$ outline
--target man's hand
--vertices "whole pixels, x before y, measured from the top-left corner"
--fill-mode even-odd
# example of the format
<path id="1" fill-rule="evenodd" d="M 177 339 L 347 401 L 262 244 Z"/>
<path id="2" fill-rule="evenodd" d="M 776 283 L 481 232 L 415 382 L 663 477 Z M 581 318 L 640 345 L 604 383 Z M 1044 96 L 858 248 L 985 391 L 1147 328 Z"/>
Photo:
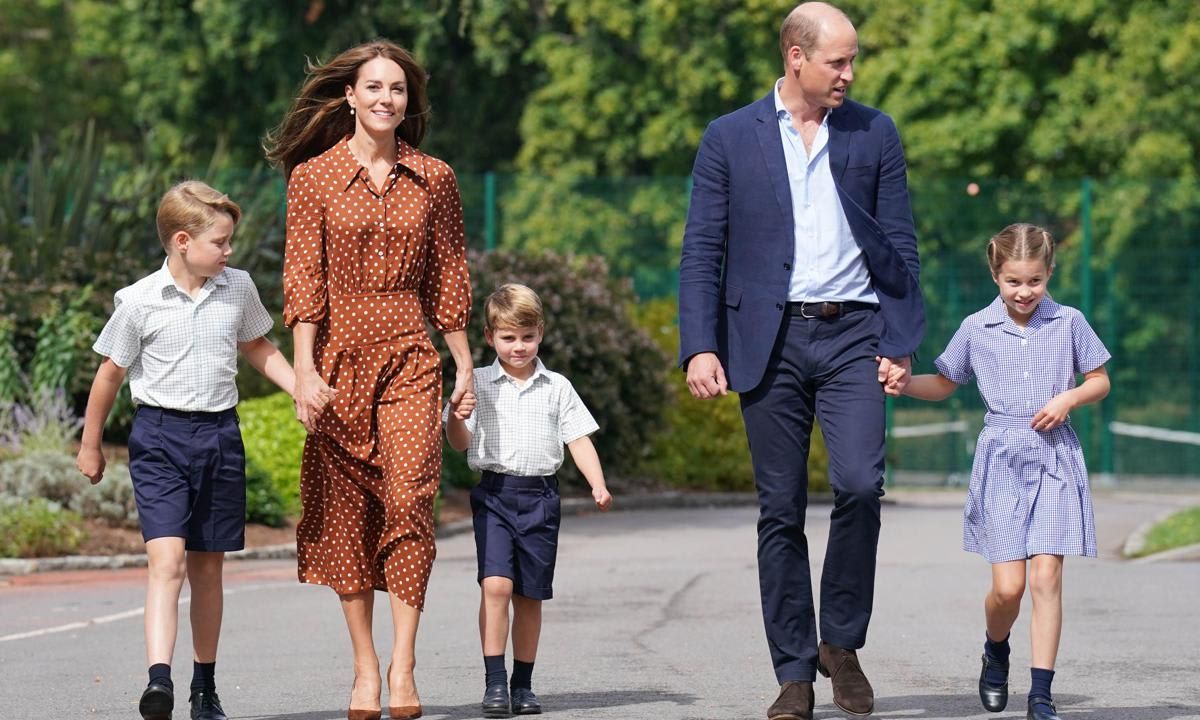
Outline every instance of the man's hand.
<path id="1" fill-rule="evenodd" d="M 716 354 L 708 351 L 691 356 L 687 366 L 687 384 L 694 397 L 704 400 L 727 395 L 728 387 L 724 371 Z"/>
<path id="2" fill-rule="evenodd" d="M 884 385 L 884 392 L 889 395 L 897 397 L 901 396 L 905 387 L 911 378 L 911 357 L 897 358 L 877 357 L 875 358 L 879 364 L 878 373 L 878 381 Z"/>

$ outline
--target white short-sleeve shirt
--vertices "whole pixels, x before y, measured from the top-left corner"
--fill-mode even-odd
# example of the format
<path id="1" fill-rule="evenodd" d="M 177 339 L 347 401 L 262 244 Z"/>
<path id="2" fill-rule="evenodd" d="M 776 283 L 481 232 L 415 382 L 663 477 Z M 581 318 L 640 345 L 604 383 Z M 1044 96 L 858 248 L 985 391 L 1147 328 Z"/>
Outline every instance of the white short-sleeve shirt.
<path id="1" fill-rule="evenodd" d="M 560 468 L 564 458 L 564 445 L 598 430 L 598 425 L 567 378 L 548 369 L 535 357 L 535 373 L 521 385 L 505 371 L 497 360 L 488 366 L 475 369 L 474 378 L 477 406 L 465 423 L 472 436 L 467 452 L 468 465 L 474 470 L 530 477 L 552 475 Z M 443 411 L 443 421 L 449 421 L 449 405 Z"/>
<path id="2" fill-rule="evenodd" d="M 244 271 L 229 267 L 207 280 L 195 299 L 177 285 L 165 262 L 161 269 L 116 293 L 114 311 L 92 349 L 127 370 L 134 403 L 183 411 L 217 412 L 234 407 L 238 401 L 236 382 L 238 343 L 252 341 L 268 333 L 274 322 L 264 307 L 251 277 Z"/>

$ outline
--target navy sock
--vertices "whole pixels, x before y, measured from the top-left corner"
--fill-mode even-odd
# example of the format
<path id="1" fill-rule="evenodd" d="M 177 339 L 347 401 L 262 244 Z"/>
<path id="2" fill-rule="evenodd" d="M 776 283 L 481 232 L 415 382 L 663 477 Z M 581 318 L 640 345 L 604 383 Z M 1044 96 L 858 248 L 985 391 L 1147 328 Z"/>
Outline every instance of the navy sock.
<path id="1" fill-rule="evenodd" d="M 1002 668 L 991 665 L 984 674 L 984 679 L 989 685 L 996 686 L 1004 685 L 1008 678 L 1008 671 L 1007 666 L 1011 649 L 1008 636 L 998 642 L 993 641 L 985 634 L 985 640 L 984 651 L 990 661 L 1003 664 Z"/>
<path id="2" fill-rule="evenodd" d="M 525 662 L 514 659 L 514 668 L 511 683 L 511 688 L 518 688 L 531 689 L 531 680 L 534 664 L 533 662 Z"/>
<path id="3" fill-rule="evenodd" d="M 171 668 L 169 664 L 158 663 L 150 666 L 148 672 L 149 680 L 149 684 L 159 684 L 173 690 L 173 683 L 171 679 Z"/>
<path id="4" fill-rule="evenodd" d="M 194 671 L 190 689 L 194 693 L 200 691 L 204 691 L 211 692 L 215 691 L 215 661 L 211 663 L 203 663 L 193 662 Z"/>
<path id="5" fill-rule="evenodd" d="M 505 664 L 505 655 L 501 654 L 496 656 L 484 656 L 485 672 L 486 672 L 485 681 L 486 685 L 490 686 L 497 683 L 506 684 L 508 679 Z"/>
<path id="6" fill-rule="evenodd" d="M 1053 670 L 1038 668 L 1031 668 L 1031 684 L 1029 694 L 1029 700 L 1041 699 L 1047 702 L 1052 700 L 1051 686 L 1055 673 Z"/>

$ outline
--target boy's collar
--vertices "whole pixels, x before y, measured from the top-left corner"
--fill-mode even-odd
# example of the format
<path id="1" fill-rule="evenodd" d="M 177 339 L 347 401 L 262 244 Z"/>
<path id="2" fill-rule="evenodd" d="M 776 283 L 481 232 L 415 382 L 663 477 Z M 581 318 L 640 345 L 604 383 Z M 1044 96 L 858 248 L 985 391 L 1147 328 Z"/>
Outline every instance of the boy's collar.
<path id="1" fill-rule="evenodd" d="M 160 269 L 155 275 L 155 289 L 161 292 L 167 288 L 171 287 L 187 294 L 178 284 L 170 271 L 169 264 L 169 259 L 165 259 Z M 220 273 L 207 279 L 205 284 L 212 282 L 217 285 L 224 285 L 228 284 L 226 269 L 223 269 Z"/>
<path id="2" fill-rule="evenodd" d="M 491 363 L 496 375 L 492 378 L 494 382 L 507 378 L 517 383 L 517 379 L 510 374 L 505 370 L 498 357 Z M 534 357 L 534 372 L 523 382 L 532 383 L 537 377 L 545 375 L 545 369 L 540 357 Z"/>

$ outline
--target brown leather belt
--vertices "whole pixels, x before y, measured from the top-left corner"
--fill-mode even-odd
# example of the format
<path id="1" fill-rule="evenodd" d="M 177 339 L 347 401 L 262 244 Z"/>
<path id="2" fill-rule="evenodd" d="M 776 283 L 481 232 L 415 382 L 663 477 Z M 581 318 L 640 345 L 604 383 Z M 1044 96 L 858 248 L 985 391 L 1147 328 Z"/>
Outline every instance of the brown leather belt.
<path id="1" fill-rule="evenodd" d="M 836 319 L 849 312 L 864 310 L 877 310 L 879 305 L 854 301 L 842 302 L 812 301 L 797 302 L 787 302 L 787 314 L 800 316 L 811 319 Z"/>

